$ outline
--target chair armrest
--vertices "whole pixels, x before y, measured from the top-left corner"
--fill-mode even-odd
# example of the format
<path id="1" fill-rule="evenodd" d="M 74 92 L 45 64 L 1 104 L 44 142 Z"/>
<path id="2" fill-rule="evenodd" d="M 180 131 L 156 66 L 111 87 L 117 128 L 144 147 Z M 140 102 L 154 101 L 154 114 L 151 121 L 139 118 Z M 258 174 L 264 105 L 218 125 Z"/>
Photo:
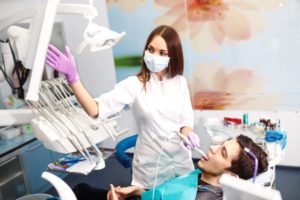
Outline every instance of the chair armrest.
<path id="1" fill-rule="evenodd" d="M 130 148 L 135 146 L 138 135 L 137 134 L 132 136 L 131 136 L 124 139 L 118 142 L 116 146 L 116 157 L 117 159 L 121 164 L 123 166 L 126 168 L 130 168 L 132 165 L 132 161 L 131 157 L 126 154 L 126 150 Z"/>

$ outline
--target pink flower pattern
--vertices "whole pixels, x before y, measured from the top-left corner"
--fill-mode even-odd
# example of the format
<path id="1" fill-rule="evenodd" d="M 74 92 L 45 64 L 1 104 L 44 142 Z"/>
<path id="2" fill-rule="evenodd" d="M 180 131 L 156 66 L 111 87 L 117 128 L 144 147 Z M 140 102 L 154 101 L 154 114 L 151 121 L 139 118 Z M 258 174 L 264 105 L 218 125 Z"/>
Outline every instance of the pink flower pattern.
<path id="1" fill-rule="evenodd" d="M 166 10 L 165 14 L 159 17 L 154 21 L 158 24 L 169 24 L 180 32 L 188 31 L 189 36 L 193 47 L 201 52 L 213 51 L 217 51 L 223 43 L 228 43 L 237 42 L 249 39 L 264 28 L 265 24 L 264 18 L 261 12 L 261 8 L 272 8 L 280 5 L 281 0 L 253 0 L 249 1 L 245 0 L 174 0 L 170 1 L 166 0 L 154 0 L 157 6 Z"/>
<path id="2" fill-rule="evenodd" d="M 233 68 L 225 67 L 218 63 L 214 63 L 210 64 L 204 64 L 198 65 L 192 77 L 188 78 L 189 85 L 191 92 L 192 100 L 194 109 L 234 110 L 245 109 L 272 109 L 280 100 L 279 95 L 267 93 L 264 88 L 266 81 L 265 79 L 249 69 Z"/>

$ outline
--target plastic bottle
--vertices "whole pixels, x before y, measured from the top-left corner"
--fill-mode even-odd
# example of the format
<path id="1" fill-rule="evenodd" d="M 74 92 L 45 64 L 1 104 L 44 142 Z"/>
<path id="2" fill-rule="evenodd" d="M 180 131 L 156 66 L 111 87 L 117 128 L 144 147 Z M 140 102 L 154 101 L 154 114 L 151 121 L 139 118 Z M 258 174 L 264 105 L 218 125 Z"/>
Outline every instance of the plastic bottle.
<path id="1" fill-rule="evenodd" d="M 243 125 L 248 125 L 248 115 L 249 114 L 245 113 L 243 115 Z"/>
<path id="2" fill-rule="evenodd" d="M 243 129 L 246 130 L 248 125 L 248 115 L 249 114 L 245 113 L 243 115 Z"/>
<path id="3" fill-rule="evenodd" d="M 265 141 L 266 139 L 266 147 L 268 154 L 269 159 L 272 160 L 274 157 L 275 159 L 276 153 L 276 137 L 270 134 L 266 134 Z"/>

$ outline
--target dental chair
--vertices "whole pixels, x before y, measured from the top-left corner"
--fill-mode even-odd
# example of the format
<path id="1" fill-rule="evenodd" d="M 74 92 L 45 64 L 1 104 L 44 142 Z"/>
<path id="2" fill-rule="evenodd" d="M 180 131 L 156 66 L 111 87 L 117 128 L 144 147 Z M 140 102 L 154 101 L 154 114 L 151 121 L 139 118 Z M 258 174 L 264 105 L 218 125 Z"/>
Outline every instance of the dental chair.
<path id="1" fill-rule="evenodd" d="M 239 200 L 243 199 L 252 200 L 282 200 L 281 193 L 277 190 L 257 184 L 226 174 L 223 174 L 220 179 L 220 183 L 224 194 L 223 199 L 226 200 Z"/>
<path id="2" fill-rule="evenodd" d="M 132 157 L 126 153 L 126 149 L 127 150 L 135 146 L 137 139 L 138 135 L 137 134 L 129 137 L 125 138 L 117 143 L 116 148 L 116 157 L 120 164 L 125 168 L 131 168 L 132 164 Z"/>
<path id="3" fill-rule="evenodd" d="M 73 191 L 62 179 L 55 175 L 49 172 L 45 171 L 44 171 L 41 176 L 44 179 L 51 183 L 56 190 L 58 194 L 59 197 L 58 198 L 51 195 L 42 193 L 32 194 L 21 197 L 15 200 L 77 200 L 77 199 Z"/>
<path id="4" fill-rule="evenodd" d="M 73 191 L 62 179 L 55 175 L 46 171 L 42 173 L 41 177 L 43 178 L 52 184 L 56 190 L 59 196 L 59 199 L 62 200 L 77 200 L 77 199 Z"/>
<path id="5" fill-rule="evenodd" d="M 275 171 L 274 167 L 269 167 L 267 171 L 263 172 L 256 176 L 255 183 L 257 185 L 263 186 L 265 187 L 272 188 L 274 186 L 275 182 Z M 252 178 L 251 178 L 246 181 L 251 182 L 252 182 Z"/>

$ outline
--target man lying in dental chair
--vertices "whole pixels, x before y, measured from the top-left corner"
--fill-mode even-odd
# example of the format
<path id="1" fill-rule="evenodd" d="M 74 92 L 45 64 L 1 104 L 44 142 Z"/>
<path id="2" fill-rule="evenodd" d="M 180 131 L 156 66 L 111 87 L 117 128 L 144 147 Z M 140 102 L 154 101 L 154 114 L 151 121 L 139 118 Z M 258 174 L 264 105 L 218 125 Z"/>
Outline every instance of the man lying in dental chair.
<path id="1" fill-rule="evenodd" d="M 211 146 L 208 153 L 208 159 L 201 158 L 198 163 L 200 170 L 196 170 L 185 176 L 176 178 L 157 186 L 150 190 L 146 191 L 142 188 L 136 187 L 138 186 L 118 187 L 110 186 L 111 190 L 107 193 L 107 200 L 141 199 L 191 199 L 218 200 L 223 198 L 223 192 L 219 182 L 219 180 L 222 174 L 227 173 L 240 178 L 245 179 L 255 178 L 255 173 L 258 174 L 267 170 L 268 168 L 267 154 L 249 138 L 243 135 L 241 135 L 236 138 L 226 141 L 221 145 L 215 146 Z M 257 159 L 258 163 L 258 167 L 255 167 L 255 158 L 245 151 L 245 147 L 253 153 Z M 132 198 L 133 196 L 137 198 Z"/>

